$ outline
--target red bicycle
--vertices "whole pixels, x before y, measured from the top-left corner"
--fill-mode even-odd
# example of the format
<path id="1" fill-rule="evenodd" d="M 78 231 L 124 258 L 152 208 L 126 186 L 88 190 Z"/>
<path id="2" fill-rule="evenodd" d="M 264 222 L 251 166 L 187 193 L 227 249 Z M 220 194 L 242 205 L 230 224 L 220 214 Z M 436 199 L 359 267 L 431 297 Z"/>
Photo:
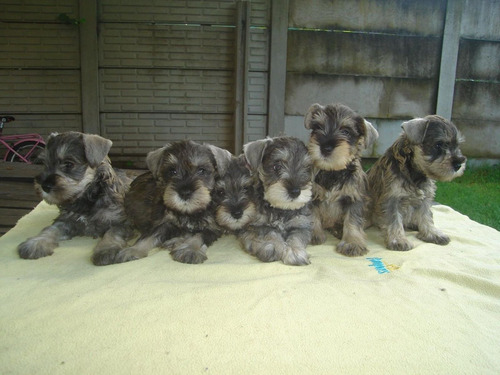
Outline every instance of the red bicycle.
<path id="1" fill-rule="evenodd" d="M 3 131 L 4 125 L 15 120 L 14 116 L 0 116 L 0 143 L 4 145 L 7 149 L 7 150 L 3 158 L 4 161 L 15 162 L 24 162 L 30 164 L 36 164 L 41 163 L 40 159 L 38 158 L 40 153 L 45 147 L 45 142 L 42 136 L 36 133 L 26 134 L 3 135 Z"/>

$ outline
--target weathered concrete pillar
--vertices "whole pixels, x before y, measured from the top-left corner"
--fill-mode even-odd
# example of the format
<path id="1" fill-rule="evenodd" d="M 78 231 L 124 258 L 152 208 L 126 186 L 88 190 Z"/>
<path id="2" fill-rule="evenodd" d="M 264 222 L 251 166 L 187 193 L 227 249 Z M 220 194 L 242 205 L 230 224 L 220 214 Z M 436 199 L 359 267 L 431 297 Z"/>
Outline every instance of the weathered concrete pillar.
<path id="1" fill-rule="evenodd" d="M 234 146 L 234 154 L 239 155 L 242 151 L 243 143 L 246 138 L 248 110 L 248 71 L 249 49 L 250 27 L 250 2 L 246 1 L 239 1 L 237 4 L 236 39 L 236 56 L 235 79 L 235 123 Z"/>
<path id="2" fill-rule="evenodd" d="M 268 106 L 268 127 L 267 132 L 269 136 L 277 136 L 284 132 L 284 124 L 286 73 L 287 49 L 288 16 L 289 0 L 272 0 L 270 55 Z"/>
<path id="3" fill-rule="evenodd" d="M 97 134 L 101 134 L 99 114 L 99 89 L 98 66 L 97 18 L 97 0 L 80 0 L 79 5 L 80 17 L 86 20 L 80 24 L 80 57 L 81 79 L 82 127 L 82 132 Z"/>
<path id="4" fill-rule="evenodd" d="M 447 3 L 446 17 L 443 38 L 439 81 L 436 113 L 444 118 L 451 119 L 452 112 L 458 55 L 460 37 L 462 13 L 462 4 L 463 0 L 448 0 Z"/>

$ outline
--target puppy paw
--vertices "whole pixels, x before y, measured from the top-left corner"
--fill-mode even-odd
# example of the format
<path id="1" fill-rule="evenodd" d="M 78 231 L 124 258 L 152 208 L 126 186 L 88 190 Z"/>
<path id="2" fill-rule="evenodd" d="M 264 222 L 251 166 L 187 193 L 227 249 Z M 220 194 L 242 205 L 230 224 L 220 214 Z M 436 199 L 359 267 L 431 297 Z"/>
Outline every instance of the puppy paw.
<path id="1" fill-rule="evenodd" d="M 97 266 L 101 266 L 108 265 L 116 263 L 116 257 L 120 250 L 120 248 L 116 247 L 118 248 L 110 248 L 105 250 L 101 250 L 92 254 L 91 260 L 93 264 Z"/>
<path id="2" fill-rule="evenodd" d="M 337 245 L 336 250 L 337 252 L 345 256 L 352 257 L 358 256 L 362 256 L 368 253 L 368 249 L 363 245 L 354 243 L 350 243 L 343 241 L 342 241 Z"/>
<path id="3" fill-rule="evenodd" d="M 413 245 L 407 240 L 403 238 L 394 238 L 396 239 L 392 239 L 387 242 L 387 248 L 391 250 L 402 251 L 407 251 L 412 249 Z"/>
<path id="4" fill-rule="evenodd" d="M 326 235 L 324 231 L 320 231 L 322 232 L 313 232 L 310 243 L 313 245 L 317 245 L 322 244 L 326 241 Z"/>
<path id="5" fill-rule="evenodd" d="M 253 251 L 256 257 L 263 262 L 272 262 L 277 261 L 281 259 L 282 252 L 277 249 L 274 243 L 269 243 L 262 246 L 259 246 L 256 250 L 254 247 Z"/>
<path id="6" fill-rule="evenodd" d="M 58 246 L 58 243 L 46 238 L 42 237 L 35 237 L 27 240 L 22 243 L 18 246 L 18 252 L 20 257 L 26 259 L 37 259 L 43 257 L 48 256 L 53 254 L 53 250 Z"/>
<path id="7" fill-rule="evenodd" d="M 147 252 L 145 255 L 144 252 L 140 251 L 133 247 L 128 247 L 118 252 L 118 254 L 116 255 L 114 263 L 122 263 L 136 260 L 141 259 L 147 256 Z"/>
<path id="8" fill-rule="evenodd" d="M 195 248 L 189 243 L 183 243 L 181 244 L 177 244 L 174 248 L 170 253 L 174 260 L 182 263 L 195 264 L 200 264 L 207 260 L 206 252 L 208 247 L 204 244 L 200 248 Z"/>
<path id="9" fill-rule="evenodd" d="M 438 231 L 439 232 L 425 233 L 427 234 L 419 233 L 417 234 L 417 238 L 425 242 L 436 243 L 434 244 L 442 245 L 446 245 L 450 242 L 450 238 L 442 232 Z"/>
<path id="10" fill-rule="evenodd" d="M 176 248 L 175 247 L 179 245 L 182 240 L 183 242 L 184 238 L 182 237 L 176 237 L 174 238 L 169 240 L 162 243 L 161 247 L 166 250 L 168 251 L 172 251 Z"/>
<path id="11" fill-rule="evenodd" d="M 305 249 L 294 249 L 290 247 L 289 250 L 285 251 L 285 253 L 283 256 L 282 260 L 284 264 L 296 266 L 309 265 L 310 263 L 309 257 Z"/>

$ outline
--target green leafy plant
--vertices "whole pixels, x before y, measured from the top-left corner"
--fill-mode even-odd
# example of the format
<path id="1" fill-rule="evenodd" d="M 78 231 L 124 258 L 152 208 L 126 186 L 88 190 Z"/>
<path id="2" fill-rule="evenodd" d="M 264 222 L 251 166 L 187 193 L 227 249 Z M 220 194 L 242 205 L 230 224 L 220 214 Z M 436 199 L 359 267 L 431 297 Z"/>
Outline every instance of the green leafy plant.
<path id="1" fill-rule="evenodd" d="M 85 22 L 85 18 L 81 18 L 79 19 L 70 17 L 65 13 L 61 13 L 57 16 L 57 20 L 63 23 L 71 25 L 80 25 L 80 24 Z"/>

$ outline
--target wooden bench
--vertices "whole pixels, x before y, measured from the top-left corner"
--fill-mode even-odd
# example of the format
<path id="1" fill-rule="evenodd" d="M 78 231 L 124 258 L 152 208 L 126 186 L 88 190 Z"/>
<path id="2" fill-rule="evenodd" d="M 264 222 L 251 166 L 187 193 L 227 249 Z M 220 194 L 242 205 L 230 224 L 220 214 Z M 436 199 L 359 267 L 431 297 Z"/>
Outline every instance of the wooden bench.
<path id="1" fill-rule="evenodd" d="M 42 199 L 36 193 L 33 185 L 34 177 L 42 171 L 42 166 L 38 165 L 31 165 L 23 163 L 15 163 L 0 161 L 0 235 L 2 235 L 15 225 L 20 218 L 31 211 Z"/>

